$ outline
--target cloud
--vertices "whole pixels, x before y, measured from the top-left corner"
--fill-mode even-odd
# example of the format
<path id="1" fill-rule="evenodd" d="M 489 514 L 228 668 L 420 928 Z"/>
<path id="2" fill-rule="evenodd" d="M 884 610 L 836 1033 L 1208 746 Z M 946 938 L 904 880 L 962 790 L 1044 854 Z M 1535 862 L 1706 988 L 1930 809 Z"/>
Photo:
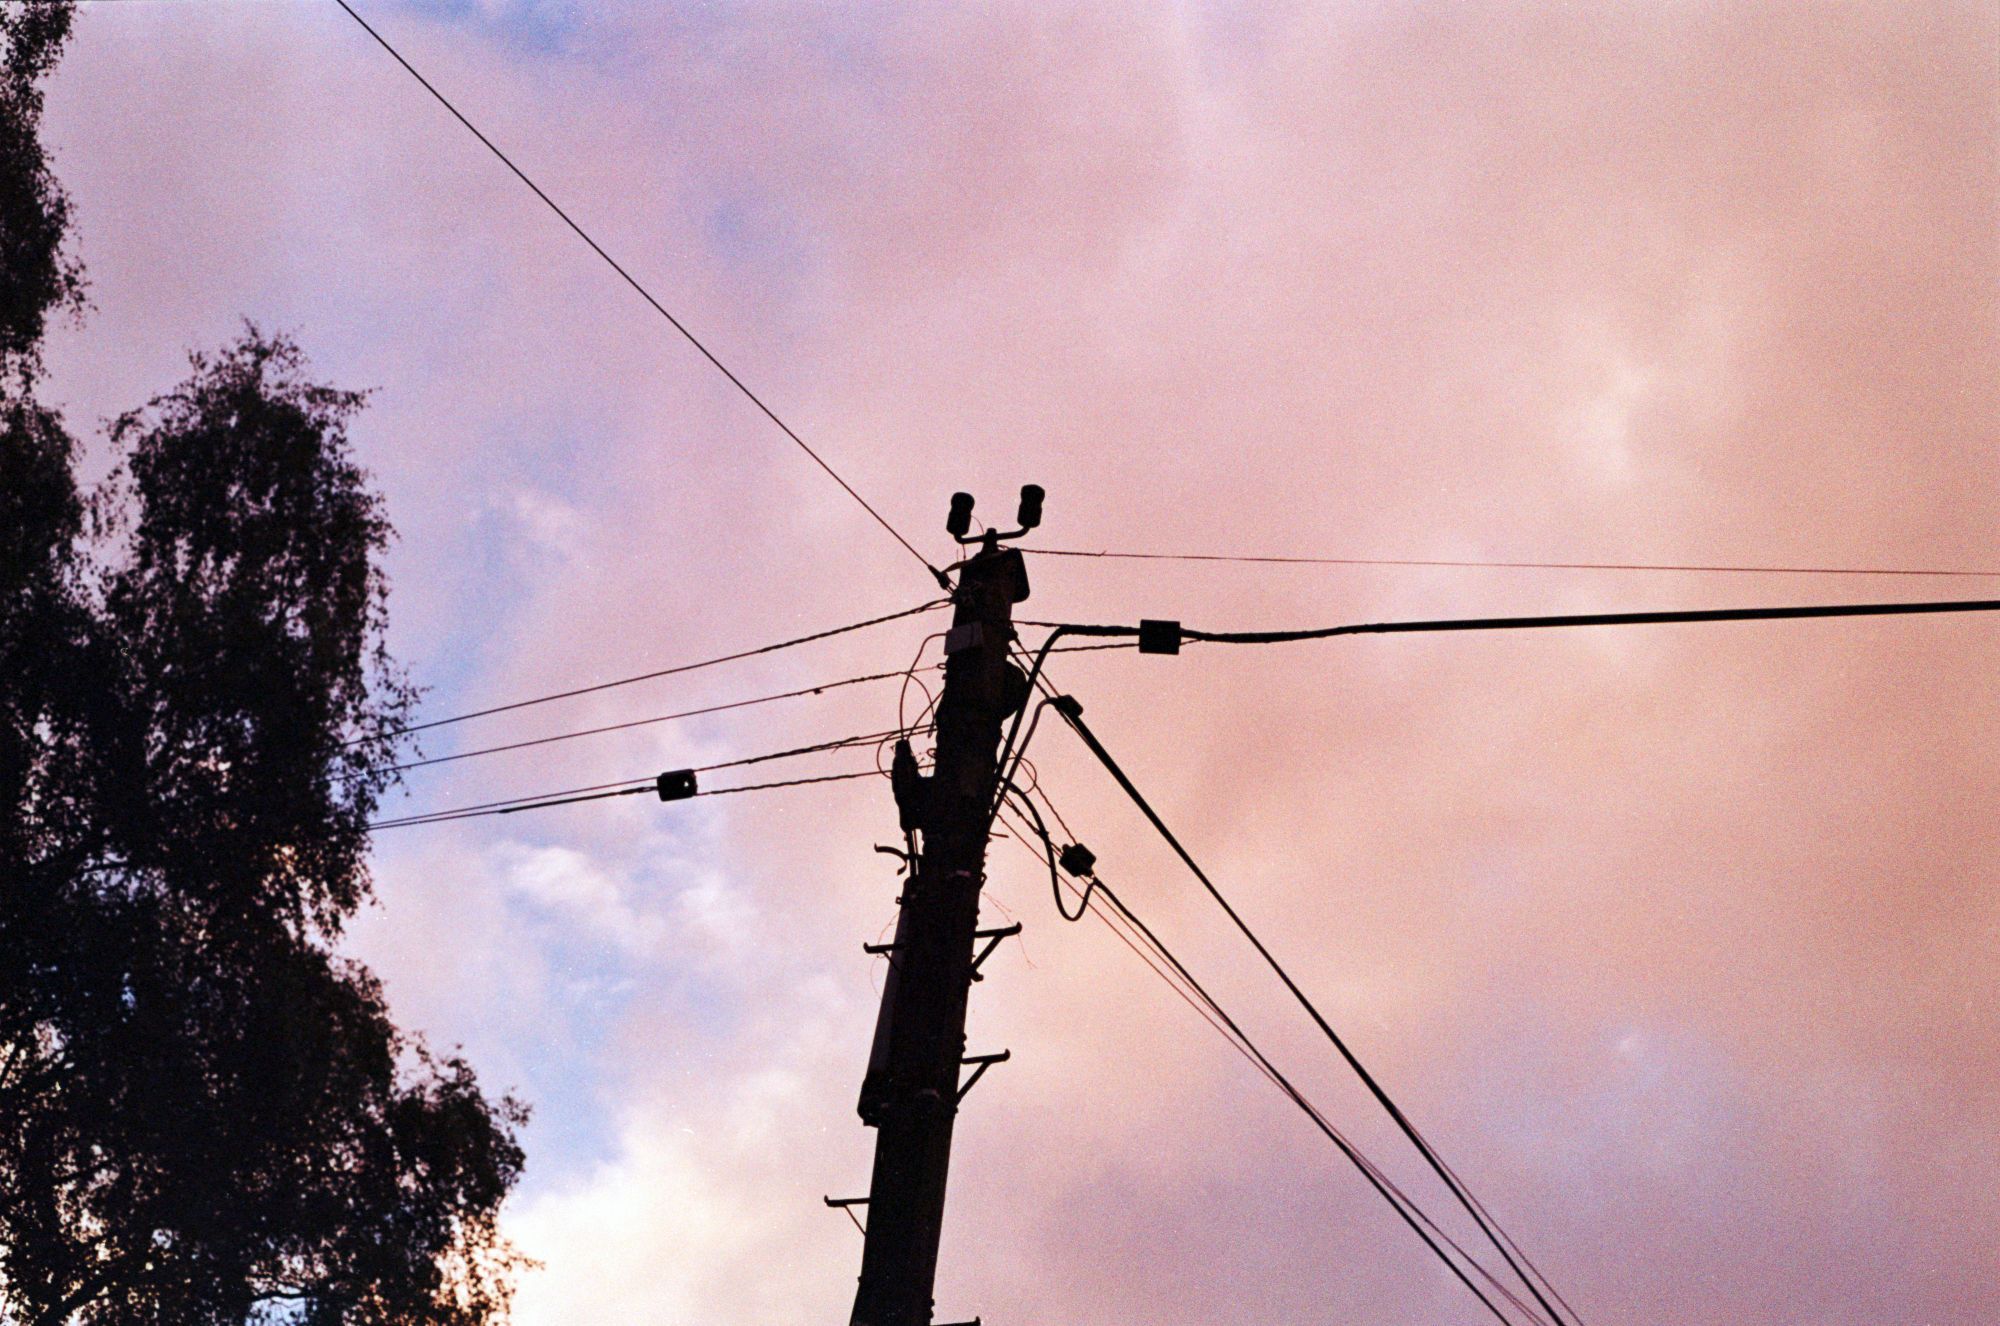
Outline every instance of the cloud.
<path id="1" fill-rule="evenodd" d="M 1047 547 L 1519 559 L 1990 565 L 2000 367 L 1996 19 L 1979 6 L 1212 9 L 684 10 L 594 5 L 524 43 L 450 13 L 384 13 L 391 37 L 935 561 L 946 494 L 1048 487 Z M 1108 745 L 1399 1098 L 1591 1319 L 1847 1323 L 1992 1319 L 2000 1026 L 1990 961 L 2000 921 L 1988 809 L 2000 784 L 1990 625 L 1941 620 L 1420 639 L 1057 660 Z M 357 435 L 397 518 L 396 639 L 447 713 L 701 658 L 912 604 L 931 592 L 923 571 L 353 30 L 327 10 L 94 6 L 50 102 L 100 310 L 52 362 L 75 415 L 109 413 L 172 381 L 180 348 L 225 336 L 240 312 L 297 329 L 331 375 L 381 387 Z M 864 781 L 663 806 L 644 797 L 382 837 L 380 910 L 356 932 L 400 1011 L 542 1103 L 511 1225 L 548 1267 L 523 1290 L 522 1319 L 790 1320 L 844 1309 L 858 1240 L 818 1196 L 861 1190 L 872 1140 L 851 1113 L 874 1010 L 861 945 L 894 913 L 886 789 Z M 971 1038 L 1016 1056 L 983 1079 L 959 1125 L 940 1313 L 1108 1322 L 1460 1320 L 1465 1298 L 1291 1110 L 1097 927 L 1054 924 L 1037 864 L 1001 842 L 988 892 L 1029 924 L 976 991 Z M 1039 561 L 1031 617 L 1236 625 L 1977 592 L 1976 583 L 1219 567 Z M 1113 881 L 1370 1152 L 1421 1182 L 1367 1102 L 1088 758 L 1050 732 L 1033 752 L 1042 779 Z M 856 689 L 412 773 L 413 804 L 453 804 L 651 772 L 886 726 L 887 690 Z M 902 623 L 812 648 L 433 733 L 436 754 L 901 666 L 928 624 Z"/>

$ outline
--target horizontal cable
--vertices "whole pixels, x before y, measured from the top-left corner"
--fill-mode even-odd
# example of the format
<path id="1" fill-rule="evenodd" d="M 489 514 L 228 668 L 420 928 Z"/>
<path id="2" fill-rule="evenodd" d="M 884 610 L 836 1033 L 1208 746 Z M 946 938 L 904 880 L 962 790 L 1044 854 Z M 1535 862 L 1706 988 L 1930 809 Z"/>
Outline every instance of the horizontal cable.
<path id="1" fill-rule="evenodd" d="M 1070 558 L 1256 564 L 1509 569 L 1535 569 L 1745 574 L 2000 578 L 2000 570 L 1887 568 L 1812 566 L 1530 561 L 1269 556 L 1099 551 L 1023 547 L 1020 551 L 1033 555 Z"/>
<path id="2" fill-rule="evenodd" d="M 620 795 L 653 789 L 656 784 L 653 776 L 642 780 L 631 779 L 547 792 L 427 812 L 423 812 L 371 822 L 367 827 L 372 831 L 386 830 L 508 812 L 511 808 L 587 799 L 589 795 L 611 789 L 610 795 Z"/>
<path id="3" fill-rule="evenodd" d="M 654 787 L 654 778 L 628 779 L 497 800 L 430 812 L 422 812 L 371 822 L 367 827 L 372 830 L 403 827 L 412 824 L 459 817 L 503 807 L 534 803 L 553 798 L 564 798 L 614 788 L 623 788 L 642 783 L 644 787 Z"/>
<path id="4" fill-rule="evenodd" d="M 390 767 L 389 772 L 400 772 L 498 753 L 535 747 L 584 737 L 761 705 L 781 700 L 821 694 L 826 691 L 869 682 L 905 677 L 905 672 L 896 671 L 854 677 L 790 691 L 633 720 L 408 762 Z"/>
<path id="5" fill-rule="evenodd" d="M 919 729 L 899 727 L 835 740 L 695 767 L 694 772 L 707 772 L 863 745 L 878 743 L 886 740 L 908 736 Z"/>
<path id="6" fill-rule="evenodd" d="M 371 830 L 395 828 L 489 815 L 508 814 L 523 810 L 635 794 L 656 788 L 656 776 L 646 776 L 485 802 L 375 821 L 368 826 Z M 889 738 L 903 736 L 917 729 L 897 728 L 692 767 L 690 772 L 702 773 L 876 743 Z M 752 785 L 695 791 L 696 796 L 760 789 L 790 783 Z M 807 779 L 794 781 L 833 781 L 829 779 Z"/>
<path id="7" fill-rule="evenodd" d="M 2000 611 L 2000 600 L 1959 600 L 1874 603 L 1440 619 L 1345 624 L 1329 627 L 1291 630 L 1219 632 L 1190 629 L 1171 622 L 1180 642 L 1263 644 L 1297 642 L 1353 635 L 1748 621 L 1970 613 Z M 1054 627 L 1058 634 L 1109 637 L 1138 637 L 1140 627 L 1072 623 L 1020 622 L 1024 625 Z"/>
<path id="8" fill-rule="evenodd" d="M 949 600 L 940 598 L 915 607 L 755 648 L 612 680 L 395 728 L 382 736 L 400 735 L 629 685 L 639 682 L 690 672 L 726 663 L 768 654 L 932 611 L 947 605 Z M 345 744 L 352 745 L 370 737 L 350 738 Z"/>
<path id="9" fill-rule="evenodd" d="M 391 829 L 443 823 L 464 819 L 507 814 L 613 796 L 634 795 L 654 790 L 654 781 L 649 781 L 620 791 L 553 800 L 533 800 L 503 808 L 446 813 L 369 825 L 370 829 Z M 820 783 L 882 777 L 878 770 L 869 769 L 846 773 L 816 776 L 754 784 L 700 789 L 692 796 L 703 797 L 772 790 Z"/>
<path id="10" fill-rule="evenodd" d="M 864 778 L 878 778 L 882 776 L 879 770 L 869 769 L 846 773 L 816 776 L 757 784 L 742 785 L 704 790 L 696 795 L 726 795 L 738 793 L 770 790 L 804 785 Z"/>
<path id="11" fill-rule="evenodd" d="M 1256 644 L 1294 642 L 1356 634 L 1439 632 L 1802 619 L 1982 612 L 2000 611 L 2000 600 L 1912 602 L 1523 616 L 1381 622 L 1289 631 L 1235 632 L 1180 631 L 1181 640 L 1221 643 Z"/>
<path id="12" fill-rule="evenodd" d="M 1049 652 L 1053 654 L 1060 654 L 1109 650 L 1129 650 L 1137 648 L 1136 641 L 1123 640 L 1091 645 L 1062 645 L 1052 648 Z M 1051 625 L 1047 623 L 1029 622 L 1023 621 L 1015 624 L 1032 626 Z"/>

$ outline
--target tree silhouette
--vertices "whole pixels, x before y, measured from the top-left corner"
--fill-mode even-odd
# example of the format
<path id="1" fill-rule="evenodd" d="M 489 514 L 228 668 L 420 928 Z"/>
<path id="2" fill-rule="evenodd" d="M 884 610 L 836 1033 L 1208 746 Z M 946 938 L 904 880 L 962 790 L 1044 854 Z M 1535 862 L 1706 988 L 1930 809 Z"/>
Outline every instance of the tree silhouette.
<path id="1" fill-rule="evenodd" d="M 41 81 L 54 65 L 70 32 L 74 5 L 62 2 L 0 6 L 0 40 L 6 48 L 0 59 L 0 363 L 13 367 L 35 355 L 48 313 L 79 303 L 82 289 L 82 268 L 61 250 L 69 221 L 69 200 L 50 172 L 38 134 L 42 104 Z"/>
<path id="2" fill-rule="evenodd" d="M 344 432 L 362 397 L 312 382 L 296 344 L 253 328 L 218 354 L 195 357 L 189 381 L 112 426 L 122 462 L 112 481 L 86 499 L 73 476 L 77 447 L 58 416 L 34 399 L 46 317 L 80 300 L 81 269 L 63 253 L 68 207 L 38 147 L 39 86 L 68 32 L 67 5 L 0 6 L 0 249 L 6 260 L 0 282 L 0 1323 L 485 1323 L 504 1316 L 516 1257 L 498 1232 L 497 1209 L 520 1172 L 519 1104 L 485 1097 L 467 1065 L 397 1030 L 374 977 L 333 950 L 344 923 L 369 896 L 366 828 L 413 694 L 382 649 L 387 587 L 378 563 L 391 531 Z"/>

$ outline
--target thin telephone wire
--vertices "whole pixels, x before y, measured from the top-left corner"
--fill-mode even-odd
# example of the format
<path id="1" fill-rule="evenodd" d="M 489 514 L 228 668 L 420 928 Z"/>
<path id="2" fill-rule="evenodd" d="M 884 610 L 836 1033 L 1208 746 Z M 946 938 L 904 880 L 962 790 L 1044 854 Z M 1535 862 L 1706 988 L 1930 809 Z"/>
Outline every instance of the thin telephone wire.
<path id="1" fill-rule="evenodd" d="M 1933 569 L 1762 565 L 1680 564 L 1390 558 L 1364 558 L 1128 552 L 1025 547 L 1020 550 L 1031 555 L 1072 558 L 1280 565 L 1307 565 L 1487 569 L 1537 569 L 1653 572 L 1858 576 L 2000 578 L 2000 571 L 1973 569 Z"/>
<path id="2" fill-rule="evenodd" d="M 899 671 L 858 676 L 779 693 L 584 729 L 569 731 L 537 738 L 412 761 L 390 767 L 389 772 L 401 772 L 493 754 L 535 747 L 585 737 L 766 704 L 781 700 L 821 694 L 826 691 L 864 683 L 902 677 L 904 673 Z"/>
<path id="3" fill-rule="evenodd" d="M 949 580 L 779 416 L 680 321 L 498 147 L 345 0 L 335 2 L 551 210 L 660 315 L 879 524 L 932 574 L 937 583 L 949 590 Z"/>
<path id="4" fill-rule="evenodd" d="M 344 744 L 353 745 L 365 740 L 378 740 L 607 690 L 668 676 L 681 674 L 779 651 L 931 611 L 946 605 L 950 600 L 932 600 L 912 608 L 742 651 L 485 708 L 446 717 L 394 728 L 384 733 L 352 738 Z"/>

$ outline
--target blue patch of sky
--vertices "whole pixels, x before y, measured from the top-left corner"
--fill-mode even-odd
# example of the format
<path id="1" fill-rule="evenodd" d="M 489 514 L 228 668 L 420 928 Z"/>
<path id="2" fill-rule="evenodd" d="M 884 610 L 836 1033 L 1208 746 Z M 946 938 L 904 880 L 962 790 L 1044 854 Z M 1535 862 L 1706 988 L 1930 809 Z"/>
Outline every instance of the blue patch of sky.
<path id="1" fill-rule="evenodd" d="M 538 946 L 559 978 L 556 1018 L 535 1027 L 533 1044 L 518 1046 L 529 1077 L 518 1088 L 533 1110 L 528 1136 L 530 1161 L 522 1181 L 522 1195 L 531 1196 L 541 1187 L 562 1187 L 571 1177 L 613 1157 L 617 1148 L 616 1119 L 607 1108 L 606 1085 L 616 1077 L 607 1063 L 609 1032 L 621 1022 L 635 992 L 628 965 L 589 944 L 563 941 L 543 926 Z"/>
<path id="2" fill-rule="evenodd" d="M 608 435 L 610 424 L 594 425 L 586 402 L 564 402 L 565 418 L 544 423 L 521 422 L 490 449 L 481 479 L 469 479 L 463 494 L 469 518 L 457 529 L 448 548 L 393 546 L 389 569 L 393 581 L 403 557 L 434 563 L 444 557 L 454 569 L 449 616 L 436 624 L 433 638 L 402 645 L 400 655 L 413 669 L 413 680 L 426 689 L 419 718 L 437 717 L 520 697 L 490 695 L 477 684 L 516 644 L 522 613 L 546 582 L 541 572 L 549 553 L 529 538 L 512 506 L 511 495 L 528 491 L 587 513 L 604 500 L 608 476 L 584 461 L 595 449 L 580 444 L 583 437 Z M 475 724 L 434 731 L 423 743 L 426 754 L 434 755 L 487 742 L 488 735 Z"/>
<path id="3" fill-rule="evenodd" d="M 747 273 L 761 291 L 781 302 L 797 297 L 818 266 L 819 250 L 800 210 L 785 205 L 751 181 L 738 180 L 720 200 L 710 205 L 703 220 L 703 234 L 711 253 L 728 270 Z"/>
<path id="4" fill-rule="evenodd" d="M 821 255 L 812 233 L 810 201 L 776 197 L 752 178 L 730 177 L 693 180 L 693 203 L 712 253 L 727 269 L 742 272 L 776 302 L 789 302 L 802 293 Z M 618 47 L 612 27 L 589 24 L 586 0 L 401 0 L 401 8 L 414 17 L 457 26 L 506 50 L 535 57 L 583 61 L 614 69 L 624 64 L 637 76 L 645 66 L 636 52 Z M 879 110 L 893 105 L 901 82 L 885 55 L 878 31 L 889 16 L 835 7 L 820 11 L 805 9 L 784 12 L 789 35 L 827 78 L 861 95 Z M 694 59 L 728 60 L 746 25 L 776 26 L 775 20 L 729 4 L 681 3 L 666 7 L 668 42 Z M 755 89 L 754 95 L 787 96 L 786 88 Z"/>
<path id="5" fill-rule="evenodd" d="M 675 1043 L 660 1052 L 695 1069 L 728 1045 L 741 1028 L 742 1004 L 729 983 L 706 977 L 679 962 L 663 966 L 654 959 L 617 948 L 555 914 L 518 904 L 514 913 L 529 930 L 555 977 L 555 1016 L 535 1027 L 532 1045 L 519 1046 L 530 1078 L 517 1086 L 535 1110 L 528 1137 L 531 1161 L 521 1187 L 523 1197 L 545 1188 L 558 1188 L 616 1154 L 618 1120 L 607 1106 L 628 1066 L 617 1061 L 632 1013 L 643 1010 L 658 1019 L 670 1019 Z"/>
<path id="6" fill-rule="evenodd" d="M 1260 63 L 1268 57 L 1270 45 L 1275 36 L 1270 16 L 1249 7 L 1219 3 L 1215 0 L 1181 0 L 1177 5 L 1184 21 L 1197 35 L 1196 45 L 1208 72 L 1213 72 L 1226 63 Z"/>
<path id="7" fill-rule="evenodd" d="M 399 8 L 430 21 L 460 24 L 517 52 L 546 56 L 568 54 L 573 48 L 586 11 L 591 7 L 586 0 L 506 0 L 498 4 L 485 0 L 403 0 Z"/>

